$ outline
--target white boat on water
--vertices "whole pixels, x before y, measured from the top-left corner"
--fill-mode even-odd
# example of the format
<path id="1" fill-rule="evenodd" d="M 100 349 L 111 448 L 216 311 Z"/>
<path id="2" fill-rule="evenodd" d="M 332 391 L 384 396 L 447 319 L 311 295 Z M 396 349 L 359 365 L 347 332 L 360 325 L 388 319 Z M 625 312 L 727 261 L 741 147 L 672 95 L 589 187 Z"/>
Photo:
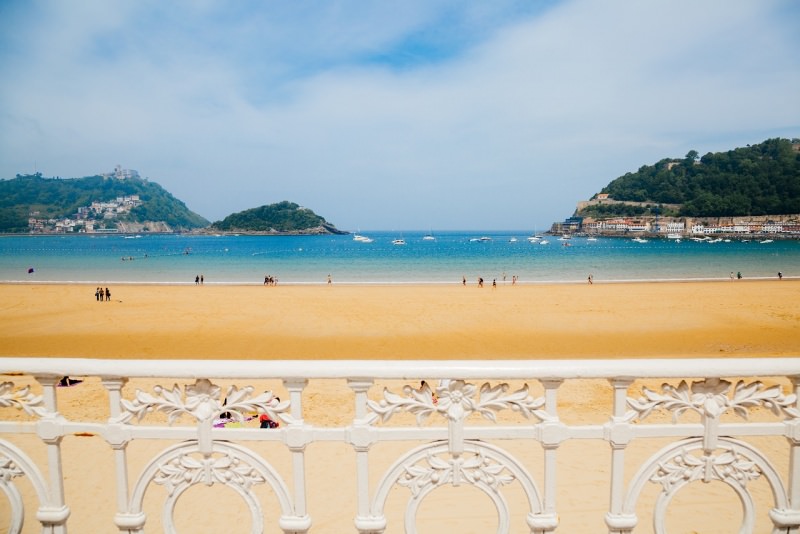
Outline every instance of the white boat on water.
<path id="1" fill-rule="evenodd" d="M 516 237 L 511 237 L 509 240 L 509 242 L 514 243 L 518 241 Z"/>
<path id="2" fill-rule="evenodd" d="M 591 237 L 587 238 L 587 241 L 590 242 L 596 242 L 597 240 L 597 238 L 595 237 Z"/>
<path id="3" fill-rule="evenodd" d="M 406 241 L 405 240 L 401 238 L 396 238 L 398 239 L 394 239 L 392 242 L 393 245 L 406 245 Z"/>
<path id="4" fill-rule="evenodd" d="M 538 242 L 541 245 L 549 245 L 549 242 L 547 240 L 543 239 Z"/>
<path id="5" fill-rule="evenodd" d="M 682 236 L 680 233 L 671 233 L 667 234 L 667 239 L 680 240 Z"/>
<path id="6" fill-rule="evenodd" d="M 425 235 L 422 239 L 425 241 L 433 241 L 436 239 L 433 235 L 427 234 L 429 235 Z"/>
<path id="7" fill-rule="evenodd" d="M 771 243 L 774 241 L 771 239 L 767 239 L 759 241 L 760 244 L 766 244 Z"/>
<path id="8" fill-rule="evenodd" d="M 369 237 L 358 234 L 354 234 L 353 239 L 353 240 L 358 242 L 369 243 L 373 242 L 373 239 L 369 238 Z"/>
<path id="9" fill-rule="evenodd" d="M 649 241 L 645 239 L 640 237 L 635 237 L 637 238 L 633 238 L 632 241 L 638 243 L 646 243 Z"/>

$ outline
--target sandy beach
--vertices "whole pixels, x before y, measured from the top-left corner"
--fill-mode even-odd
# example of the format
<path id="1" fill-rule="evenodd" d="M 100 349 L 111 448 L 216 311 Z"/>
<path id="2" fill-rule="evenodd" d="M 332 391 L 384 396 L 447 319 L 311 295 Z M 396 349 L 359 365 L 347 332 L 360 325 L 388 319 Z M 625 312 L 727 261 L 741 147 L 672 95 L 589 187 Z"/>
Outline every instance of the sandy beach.
<path id="1" fill-rule="evenodd" d="M 265 359 L 467 359 L 794 356 L 800 353 L 800 281 L 767 281 L 539 285 L 459 286 L 191 286 L 123 285 L 110 288 L 111 300 L 96 303 L 93 285 L 0 285 L 0 355 L 12 356 L 114 358 Z"/>
<path id="2" fill-rule="evenodd" d="M 90 285 L 0 285 L 0 356 L 105 358 L 236 359 L 434 359 L 790 357 L 800 356 L 800 281 L 772 281 L 534 285 L 465 286 L 188 286 L 128 285 L 110 286 L 111 300 L 98 303 Z M 63 475 L 72 511 L 70 532 L 109 532 L 115 506 L 113 486 L 97 483 L 114 472 L 109 446 L 97 436 L 68 436 L 62 445 L 71 459 Z M 559 476 L 559 507 L 562 511 L 560 532 L 601 532 L 607 504 L 607 473 L 594 465 L 593 454 L 607 461 L 608 445 L 568 443 L 560 452 L 567 460 Z M 355 487 L 336 473 L 354 470 L 352 449 L 339 443 L 310 447 L 307 457 L 310 474 L 323 481 L 309 493 L 309 508 L 315 523 L 312 533 L 352 532 Z M 738 503 L 732 493 L 718 489 L 709 496 L 680 503 L 680 518 L 669 526 L 676 532 L 726 533 L 738 520 Z M 437 507 L 461 512 L 431 521 L 439 531 L 493 533 L 494 510 L 480 494 L 437 491 L 427 513 L 435 519 Z M 235 513 L 245 513 L 237 497 L 214 490 L 207 493 L 191 492 L 190 503 L 178 509 L 183 532 L 220 532 L 231 526 L 224 515 L 202 513 L 210 508 L 228 507 Z M 352 396 L 343 384 L 311 384 L 307 390 L 306 417 L 311 424 L 346 425 L 352 416 Z M 608 384 L 563 385 L 563 417 L 575 423 L 603 424 L 607 417 Z M 69 419 L 100 420 L 108 416 L 105 393 L 96 378 L 78 386 L 59 390 L 59 409 Z M 128 451 L 133 471 L 164 444 L 137 443 Z M 291 464 L 284 448 L 274 453 L 286 462 L 278 469 L 288 478 Z M 131 383 L 124 390 L 129 398 L 138 386 L 146 390 L 159 381 Z M 587 478 L 597 483 L 576 489 L 568 480 Z M 398 447 L 380 448 L 387 463 L 397 455 Z M 734 506 L 733 519 L 726 523 L 708 509 L 726 513 Z M 767 450 L 781 451 L 786 440 L 763 444 Z M 262 385 L 284 395 L 279 381 Z M 632 460 L 650 453 L 631 451 Z M 650 525 L 643 525 L 637 532 L 649 532 Z M 25 531 L 38 531 L 31 521 Z M 8 510 L 0 505 L 0 519 Z M 203 516 L 202 526 L 192 521 Z M 266 532 L 277 532 L 272 523 Z M 26 380 L 12 377 L 20 385 Z"/>

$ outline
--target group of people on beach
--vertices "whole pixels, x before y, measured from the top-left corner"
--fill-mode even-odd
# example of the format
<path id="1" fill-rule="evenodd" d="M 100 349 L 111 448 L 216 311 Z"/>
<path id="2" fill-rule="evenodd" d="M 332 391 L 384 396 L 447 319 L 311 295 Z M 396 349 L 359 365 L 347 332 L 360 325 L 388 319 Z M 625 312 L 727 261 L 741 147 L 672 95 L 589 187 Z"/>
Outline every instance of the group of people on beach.
<path id="1" fill-rule="evenodd" d="M 195 284 L 198 285 L 202 285 L 204 282 L 204 275 L 202 274 L 198 275 L 196 275 L 195 280 Z"/>
<path id="2" fill-rule="evenodd" d="M 265 429 L 272 429 L 277 428 L 281 425 L 279 422 L 272 419 L 268 413 L 265 412 L 258 415 L 259 427 Z M 215 428 L 222 428 L 231 423 L 235 423 L 239 427 L 241 422 L 237 422 L 229 411 L 224 411 L 219 414 L 219 418 L 214 423 Z M 270 403 L 271 406 L 275 406 L 280 403 L 280 397 L 275 396 Z M 249 421 L 255 418 L 257 414 L 248 414 L 248 416 L 244 418 L 244 421 Z M 227 406 L 227 398 L 223 402 L 223 406 Z"/>
<path id="3" fill-rule="evenodd" d="M 97 287 L 95 293 L 96 301 L 100 302 L 105 300 L 106 301 L 110 301 L 111 292 L 107 286 L 104 290 L 102 287 Z"/>
<path id="4" fill-rule="evenodd" d="M 478 287 L 484 287 L 484 281 L 483 277 L 478 277 L 477 282 Z M 512 285 L 516 285 L 518 278 L 515 274 L 512 278 Z M 462 285 L 465 286 L 467 285 L 467 281 L 466 276 L 462 276 Z M 497 280 L 495 277 L 492 282 L 492 287 L 496 289 L 497 287 Z M 503 282 L 506 283 L 506 275 L 507 274 L 503 273 Z"/>
<path id="5" fill-rule="evenodd" d="M 269 286 L 273 286 L 277 285 L 278 279 L 272 275 L 265 275 L 264 280 L 264 284 L 262 285 Z"/>

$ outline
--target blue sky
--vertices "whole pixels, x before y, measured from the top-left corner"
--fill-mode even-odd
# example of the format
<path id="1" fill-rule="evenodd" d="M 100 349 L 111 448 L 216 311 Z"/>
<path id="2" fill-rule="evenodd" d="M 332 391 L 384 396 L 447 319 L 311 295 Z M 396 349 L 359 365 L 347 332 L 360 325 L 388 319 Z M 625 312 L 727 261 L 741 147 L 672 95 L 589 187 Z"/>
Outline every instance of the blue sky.
<path id="1" fill-rule="evenodd" d="M 349 230 L 542 229 L 572 214 L 577 201 L 587 199 L 614 178 L 665 157 L 682 157 L 692 148 L 701 154 L 756 143 L 772 137 L 800 137 L 800 3 L 793 0 L 656 0 L 645 2 L 614 0 L 494 0 L 490 2 L 407 0 L 403 2 L 207 1 L 6 1 L 0 2 L 0 178 L 37 170 L 47 176 L 78 177 L 107 172 L 119 163 L 162 185 L 196 212 L 213 221 L 237 211 L 288 199 L 310 208 L 340 228 Z"/>

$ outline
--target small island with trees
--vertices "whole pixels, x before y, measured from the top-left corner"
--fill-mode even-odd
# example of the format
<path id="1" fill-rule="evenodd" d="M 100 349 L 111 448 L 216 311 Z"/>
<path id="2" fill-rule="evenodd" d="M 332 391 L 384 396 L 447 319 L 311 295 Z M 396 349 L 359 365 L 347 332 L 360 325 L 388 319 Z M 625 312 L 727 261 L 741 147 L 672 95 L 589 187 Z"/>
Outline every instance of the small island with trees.
<path id="1" fill-rule="evenodd" d="M 295 203 L 287 201 L 272 204 L 250 209 L 232 214 L 220 221 L 215 222 L 208 227 L 209 232 L 243 233 L 273 235 L 280 234 L 300 234 L 304 235 L 325 234 L 345 234 L 349 233 L 337 229 L 323 218 L 307 208 L 302 207 Z"/>

